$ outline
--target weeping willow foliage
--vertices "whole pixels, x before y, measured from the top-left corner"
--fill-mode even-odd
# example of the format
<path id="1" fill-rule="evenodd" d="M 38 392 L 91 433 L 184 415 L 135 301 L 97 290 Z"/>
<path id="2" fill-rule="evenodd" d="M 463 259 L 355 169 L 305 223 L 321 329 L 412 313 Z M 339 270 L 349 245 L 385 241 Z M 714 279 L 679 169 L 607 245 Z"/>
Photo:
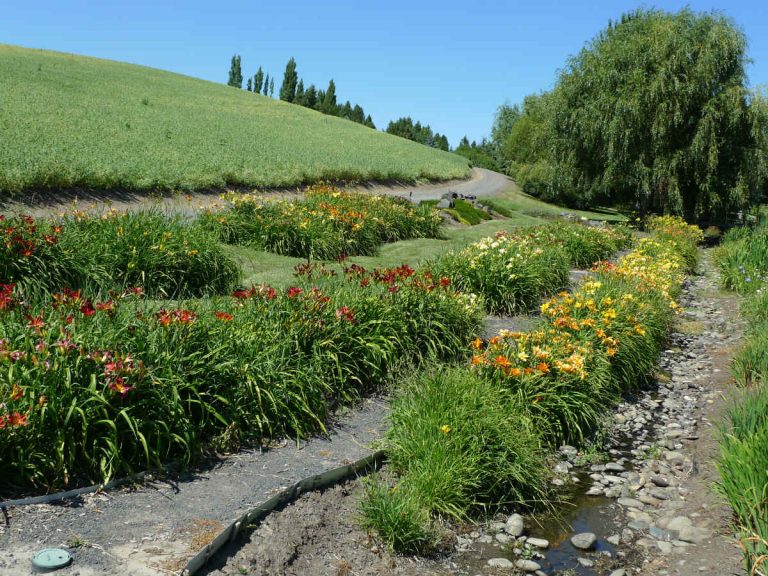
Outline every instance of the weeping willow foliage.
<path id="1" fill-rule="evenodd" d="M 544 183 L 549 195 L 580 205 L 600 203 L 623 204 L 645 212 L 671 213 L 702 222 L 718 222 L 758 200 L 765 186 L 766 112 L 764 97 L 748 92 L 745 75 L 746 37 L 730 19 L 718 13 L 696 13 L 687 9 L 674 13 L 643 9 L 624 15 L 620 22 L 612 23 L 567 63 L 553 91 L 520 117 L 535 125 L 537 158 L 525 158 L 523 174 L 535 167 L 539 189 Z M 523 138 L 516 139 L 514 129 L 508 147 L 515 151 L 531 142 Z"/>

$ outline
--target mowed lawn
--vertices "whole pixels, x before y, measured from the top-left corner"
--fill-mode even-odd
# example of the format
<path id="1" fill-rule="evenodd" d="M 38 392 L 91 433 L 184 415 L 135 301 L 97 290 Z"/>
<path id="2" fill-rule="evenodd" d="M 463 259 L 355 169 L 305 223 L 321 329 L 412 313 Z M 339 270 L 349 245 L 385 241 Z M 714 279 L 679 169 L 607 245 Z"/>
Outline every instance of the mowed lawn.
<path id="1" fill-rule="evenodd" d="M 338 118 L 220 84 L 140 66 L 61 53 L 0 45 L 0 131 L 0 193 L 22 193 L 27 190 L 81 187 L 96 189 L 161 190 L 198 190 L 234 185 L 257 187 L 281 187 L 322 180 L 437 180 L 469 176 L 468 161 L 458 155 L 439 151 Z"/>

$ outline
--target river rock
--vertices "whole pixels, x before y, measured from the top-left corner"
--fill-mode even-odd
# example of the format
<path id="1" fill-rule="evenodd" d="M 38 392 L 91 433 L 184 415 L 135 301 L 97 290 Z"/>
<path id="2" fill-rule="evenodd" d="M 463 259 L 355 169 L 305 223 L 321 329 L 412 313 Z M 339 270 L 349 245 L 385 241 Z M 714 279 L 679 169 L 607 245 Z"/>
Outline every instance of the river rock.
<path id="1" fill-rule="evenodd" d="M 612 571 L 609 576 L 626 576 L 626 570 L 623 568 L 622 568 Z"/>
<path id="2" fill-rule="evenodd" d="M 514 567 L 514 564 L 509 560 L 505 558 L 495 558 L 488 560 L 487 565 L 491 567 L 502 568 L 506 568 L 510 569 Z"/>
<path id="3" fill-rule="evenodd" d="M 520 559 L 515 562 L 514 566 L 521 570 L 525 572 L 534 572 L 540 570 L 541 566 L 537 563 L 530 560 Z"/>
<path id="4" fill-rule="evenodd" d="M 670 496 L 668 492 L 664 489 L 660 488 L 656 488 L 649 491 L 649 495 L 659 500 L 667 500 Z"/>
<path id="5" fill-rule="evenodd" d="M 654 506 L 658 505 L 660 501 L 649 494 L 641 493 L 637 497 L 641 502 L 645 504 Z"/>
<path id="6" fill-rule="evenodd" d="M 624 466 L 621 465 L 615 462 L 610 462 L 605 465 L 605 470 L 608 471 L 617 472 L 621 472 L 625 470 Z"/>
<path id="7" fill-rule="evenodd" d="M 586 533 L 580 533 L 572 536 L 570 540 L 572 545 L 576 548 L 582 550 L 589 550 L 593 549 L 596 543 L 597 539 L 594 533 L 584 532 Z"/>
<path id="8" fill-rule="evenodd" d="M 524 521 L 522 516 L 518 514 L 513 514 L 508 518 L 504 527 L 504 531 L 511 536 L 518 537 L 522 535 L 524 531 Z"/>
<path id="9" fill-rule="evenodd" d="M 669 480 L 661 476 L 653 476 L 650 481 L 660 488 L 665 488 L 670 485 L 669 484 Z"/>
<path id="10" fill-rule="evenodd" d="M 708 530 L 691 526 L 683 528 L 679 532 L 678 539 L 682 541 L 696 544 L 700 543 L 709 538 L 711 534 Z"/>
<path id="11" fill-rule="evenodd" d="M 692 525 L 690 518 L 683 516 L 677 516 L 666 522 L 666 529 L 670 531 L 680 532 L 683 529 L 691 527 Z M 661 525 L 661 521 L 659 524 Z"/>
<path id="12" fill-rule="evenodd" d="M 616 501 L 622 506 L 630 508 L 640 509 L 640 510 L 644 508 L 644 504 L 636 499 L 630 498 L 620 498 Z"/>
<path id="13" fill-rule="evenodd" d="M 533 538 L 529 537 L 526 541 L 531 546 L 538 548 L 545 549 L 549 547 L 549 543 L 547 539 Z"/>
<path id="14" fill-rule="evenodd" d="M 592 560 L 585 558 L 579 557 L 577 560 L 578 562 L 581 566 L 589 568 L 594 566 L 594 562 Z"/>

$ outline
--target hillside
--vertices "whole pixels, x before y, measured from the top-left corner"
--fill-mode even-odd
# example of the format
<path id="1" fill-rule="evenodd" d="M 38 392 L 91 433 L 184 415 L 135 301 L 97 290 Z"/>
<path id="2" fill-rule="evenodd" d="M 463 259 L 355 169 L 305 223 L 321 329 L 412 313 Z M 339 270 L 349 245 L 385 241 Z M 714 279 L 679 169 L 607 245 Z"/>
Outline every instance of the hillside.
<path id="1" fill-rule="evenodd" d="M 447 179 L 468 176 L 468 162 L 462 157 L 433 149 L 341 119 L 223 85 L 141 66 L 54 52 L 0 45 L 0 132 L 0 193 L 20 193 L 31 189 L 74 188 L 149 190 L 164 189 L 200 190 L 230 185 L 279 187 L 326 179 L 367 180 Z"/>

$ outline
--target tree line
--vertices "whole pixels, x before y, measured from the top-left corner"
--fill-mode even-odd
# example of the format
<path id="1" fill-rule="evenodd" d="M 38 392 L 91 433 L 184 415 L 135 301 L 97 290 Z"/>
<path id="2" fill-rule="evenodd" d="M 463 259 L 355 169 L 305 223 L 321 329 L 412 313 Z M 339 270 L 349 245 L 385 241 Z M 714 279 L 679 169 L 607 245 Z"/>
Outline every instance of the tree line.
<path id="1" fill-rule="evenodd" d="M 370 114 L 366 114 L 363 108 L 358 104 L 352 105 L 348 99 L 344 104 L 338 104 L 334 79 L 330 80 L 325 90 L 316 88 L 313 83 L 306 87 L 303 79 L 299 78 L 295 59 L 291 58 L 287 63 L 278 93 L 278 99 L 318 111 L 325 114 L 345 118 L 373 129 L 376 128 Z M 274 98 L 275 80 L 259 66 L 257 71 L 252 77 L 248 77 L 246 84 L 247 91 Z M 243 79 L 240 55 L 233 55 L 230 65 L 228 85 L 241 89 L 243 88 Z"/>
<path id="2" fill-rule="evenodd" d="M 278 93 L 278 99 L 316 110 L 322 113 L 347 119 L 375 129 L 376 127 L 370 115 L 366 114 L 362 106 L 358 104 L 353 105 L 348 100 L 342 104 L 338 104 L 335 81 L 331 78 L 325 90 L 316 88 L 313 83 L 306 87 L 304 81 L 298 76 L 296 60 L 292 57 L 287 63 Z M 430 126 L 413 120 L 409 117 L 403 117 L 389 123 L 385 132 L 406 138 L 419 143 L 450 152 L 450 146 L 446 136 L 432 130 Z M 246 90 L 274 98 L 275 86 L 274 79 L 259 66 L 255 75 L 246 79 Z M 243 89 L 243 79 L 241 58 L 238 54 L 231 58 L 228 85 Z M 457 152 L 466 154 L 466 150 L 457 150 Z"/>
<path id="3" fill-rule="evenodd" d="M 446 136 L 433 131 L 429 125 L 422 125 L 419 121 L 413 122 L 412 118 L 408 117 L 403 117 L 394 121 L 390 121 L 385 131 L 390 134 L 396 135 L 422 144 L 446 151 L 451 150 Z"/>
<path id="4" fill-rule="evenodd" d="M 643 213 L 668 213 L 682 215 L 691 222 L 723 224 L 733 212 L 743 211 L 765 199 L 768 188 L 768 104 L 765 93 L 747 88 L 745 69 L 747 40 L 736 24 L 720 13 L 697 13 L 687 8 L 675 13 L 654 9 L 638 9 L 611 23 L 565 64 L 552 91 L 527 96 L 521 104 L 503 105 L 498 109 L 487 149 L 499 166 L 516 179 L 527 193 L 574 207 L 617 205 Z"/>

